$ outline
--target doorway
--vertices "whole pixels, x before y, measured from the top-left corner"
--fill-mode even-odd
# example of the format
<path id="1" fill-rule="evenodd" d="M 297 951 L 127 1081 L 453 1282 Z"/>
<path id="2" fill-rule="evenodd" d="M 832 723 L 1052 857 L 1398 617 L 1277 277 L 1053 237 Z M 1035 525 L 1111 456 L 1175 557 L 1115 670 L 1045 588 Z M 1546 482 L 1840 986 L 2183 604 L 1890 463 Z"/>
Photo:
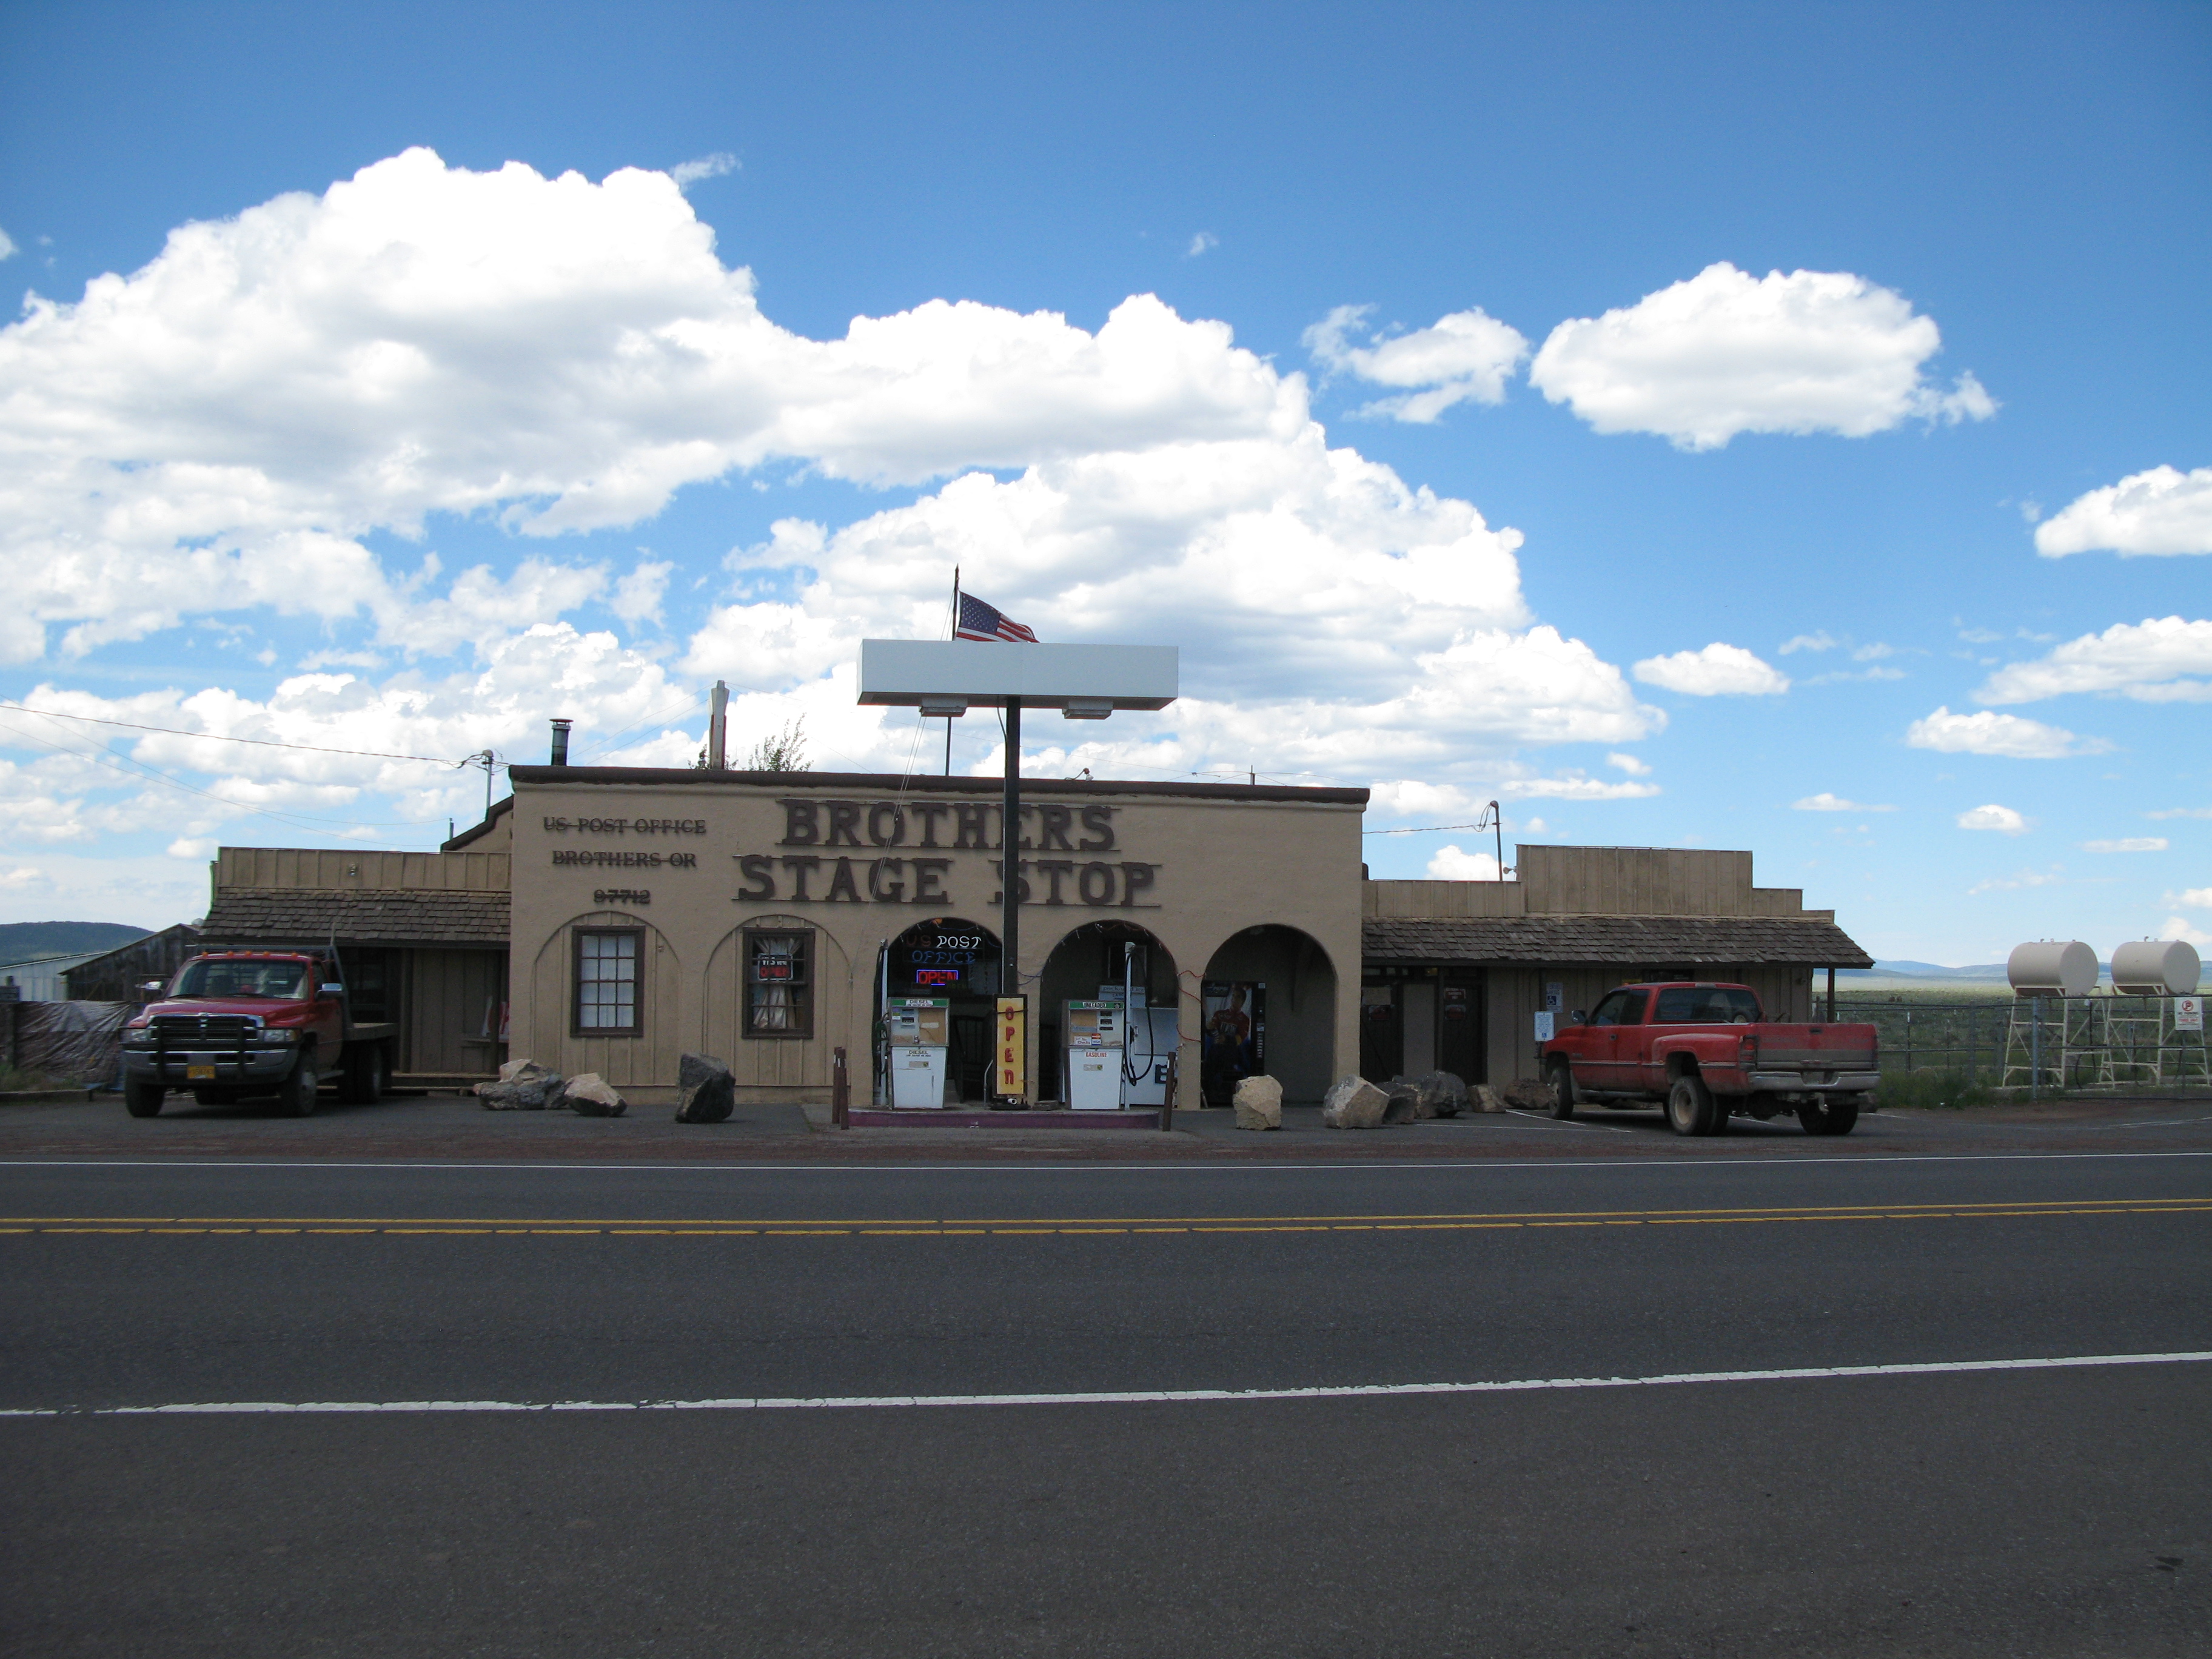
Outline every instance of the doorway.
<path id="1" fill-rule="evenodd" d="M 939 916 L 917 922 L 885 945 L 877 977 L 875 1063 L 878 1099 L 887 1098 L 889 1056 L 884 1040 L 884 1001 L 909 998 L 943 999 L 948 1005 L 947 1095 L 960 1104 L 981 1103 L 988 1100 L 992 1025 L 1000 981 L 1001 950 L 996 935 L 980 925 L 957 916 Z"/>

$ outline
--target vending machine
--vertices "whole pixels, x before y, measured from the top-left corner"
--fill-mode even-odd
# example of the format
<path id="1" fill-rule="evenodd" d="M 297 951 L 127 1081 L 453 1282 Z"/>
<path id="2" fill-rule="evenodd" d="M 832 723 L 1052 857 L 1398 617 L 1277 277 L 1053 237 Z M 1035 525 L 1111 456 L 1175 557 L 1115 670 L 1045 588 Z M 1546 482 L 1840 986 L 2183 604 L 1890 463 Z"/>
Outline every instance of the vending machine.
<path id="1" fill-rule="evenodd" d="M 1064 1098 L 1069 1109 L 1078 1110 L 1115 1110 L 1121 1108 L 1125 1021 L 1120 1003 L 1103 1000 L 1070 1000 L 1064 1005 Z"/>
<path id="2" fill-rule="evenodd" d="M 899 1109 L 939 1109 L 945 1104 L 947 1050 L 950 1038 L 949 999 L 893 998 L 885 1006 L 885 1018 L 892 1107 Z"/>

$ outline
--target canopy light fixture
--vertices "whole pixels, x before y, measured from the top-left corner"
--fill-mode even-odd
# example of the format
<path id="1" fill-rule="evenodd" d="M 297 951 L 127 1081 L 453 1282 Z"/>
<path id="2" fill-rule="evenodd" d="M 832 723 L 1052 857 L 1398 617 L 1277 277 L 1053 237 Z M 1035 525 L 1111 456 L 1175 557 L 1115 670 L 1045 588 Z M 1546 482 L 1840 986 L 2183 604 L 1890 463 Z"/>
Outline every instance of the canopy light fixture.
<path id="1" fill-rule="evenodd" d="M 1063 718 L 1073 720 L 1102 720 L 1110 717 L 1115 706 L 1111 699 L 1072 697 L 1066 702 L 1062 708 Z"/>

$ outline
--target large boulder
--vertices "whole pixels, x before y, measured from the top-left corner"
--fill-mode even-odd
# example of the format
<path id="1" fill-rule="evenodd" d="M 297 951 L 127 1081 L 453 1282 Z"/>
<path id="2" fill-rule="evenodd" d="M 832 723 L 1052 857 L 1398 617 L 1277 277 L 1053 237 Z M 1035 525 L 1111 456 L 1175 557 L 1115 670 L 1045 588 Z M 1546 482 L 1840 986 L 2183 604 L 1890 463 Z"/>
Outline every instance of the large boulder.
<path id="1" fill-rule="evenodd" d="M 1384 1089 L 1385 1106 L 1382 1121 L 1386 1124 L 1401 1124 L 1411 1122 L 1432 1115 L 1421 1110 L 1421 1095 L 1418 1087 L 1401 1078 L 1395 1078 Z"/>
<path id="2" fill-rule="evenodd" d="M 1322 1121 L 1326 1127 L 1341 1129 L 1369 1129 L 1382 1127 L 1389 1099 L 1382 1089 L 1358 1076 L 1348 1076 L 1334 1083 L 1323 1098 Z"/>
<path id="3" fill-rule="evenodd" d="M 527 1059 L 518 1059 L 501 1065 L 496 1081 L 477 1084 L 473 1089 L 486 1110 L 542 1110 L 556 1099 L 565 1082 L 561 1074 Z"/>
<path id="4" fill-rule="evenodd" d="M 1424 1117 L 1453 1117 L 1468 1109 L 1469 1103 L 1468 1085 L 1455 1075 L 1446 1072 L 1438 1071 L 1427 1073 L 1413 1081 L 1420 1096 L 1422 1109 L 1419 1115 Z"/>
<path id="5" fill-rule="evenodd" d="M 1232 1102 L 1237 1129 L 1256 1131 L 1279 1130 L 1282 1127 L 1282 1088 L 1279 1081 L 1267 1075 L 1255 1075 L 1238 1080 Z"/>
<path id="6" fill-rule="evenodd" d="M 599 1074 L 586 1073 L 568 1079 L 557 1102 L 579 1115 L 618 1117 L 625 1114 L 627 1103 Z"/>
<path id="7" fill-rule="evenodd" d="M 734 1077 L 730 1068 L 719 1059 L 688 1053 L 682 1055 L 679 1065 L 679 1101 L 674 1121 L 683 1123 L 719 1123 L 729 1118 L 734 1107 Z"/>
<path id="8" fill-rule="evenodd" d="M 1474 1087 L 1470 1103 L 1473 1110 L 1486 1114 L 1504 1113 L 1507 1105 L 1496 1090 L 1488 1085 L 1478 1085 Z"/>
<path id="9" fill-rule="evenodd" d="M 1505 1106 L 1524 1110 L 1550 1112 L 1557 1101 L 1554 1091 L 1548 1083 L 1533 1078 L 1520 1078 L 1509 1082 L 1500 1092 Z"/>

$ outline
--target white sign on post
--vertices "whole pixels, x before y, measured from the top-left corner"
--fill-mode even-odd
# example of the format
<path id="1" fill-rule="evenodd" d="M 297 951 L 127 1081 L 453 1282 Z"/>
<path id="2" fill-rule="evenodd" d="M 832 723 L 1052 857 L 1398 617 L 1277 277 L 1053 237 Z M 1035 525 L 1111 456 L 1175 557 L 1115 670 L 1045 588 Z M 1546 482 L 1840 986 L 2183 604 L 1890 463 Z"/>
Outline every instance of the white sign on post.
<path id="1" fill-rule="evenodd" d="M 1556 1015 L 1565 1010 L 1564 990 L 1563 982 L 1548 982 L 1546 987 L 1545 998 L 1546 1010 Z"/>
<path id="2" fill-rule="evenodd" d="M 2177 1030 L 2203 1031 L 2203 1000 L 2200 996 L 2177 997 L 2174 1000 L 2174 1026 Z"/>
<path id="3" fill-rule="evenodd" d="M 1549 1011 L 1543 1011 L 1534 1013 L 1534 1028 L 1535 1042 L 1541 1043 L 1551 1040 L 1554 1037 L 1555 1014 Z"/>

